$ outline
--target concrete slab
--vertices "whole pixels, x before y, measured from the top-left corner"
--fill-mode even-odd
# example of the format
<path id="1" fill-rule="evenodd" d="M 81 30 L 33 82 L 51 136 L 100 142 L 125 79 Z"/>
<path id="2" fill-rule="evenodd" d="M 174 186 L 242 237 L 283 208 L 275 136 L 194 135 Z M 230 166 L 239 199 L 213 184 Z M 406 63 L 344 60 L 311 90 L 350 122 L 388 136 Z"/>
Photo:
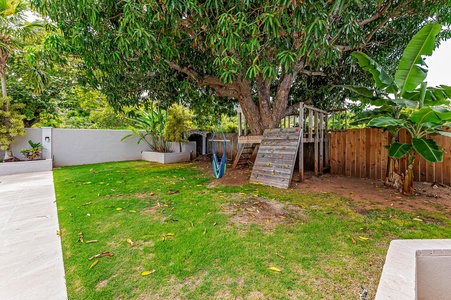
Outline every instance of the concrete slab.
<path id="1" fill-rule="evenodd" d="M 59 230 L 52 171 L 0 176 L 0 299 L 19 300 L 25 299 L 48 300 L 52 299 L 59 300 L 67 299 L 65 278 L 60 237 L 55 233 Z"/>

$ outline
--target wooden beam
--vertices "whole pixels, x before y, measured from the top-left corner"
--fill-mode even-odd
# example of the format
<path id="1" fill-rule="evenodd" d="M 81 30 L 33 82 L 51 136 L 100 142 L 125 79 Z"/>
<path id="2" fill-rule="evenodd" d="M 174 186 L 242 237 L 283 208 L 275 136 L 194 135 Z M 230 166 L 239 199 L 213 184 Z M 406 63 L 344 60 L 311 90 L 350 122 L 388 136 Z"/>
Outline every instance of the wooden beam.
<path id="1" fill-rule="evenodd" d="M 318 113 L 316 110 L 314 113 L 314 127 L 315 125 L 314 134 L 314 164 L 315 162 L 314 168 L 314 172 L 317 177 L 319 175 L 318 166 L 319 168 L 318 155 L 319 137 L 318 138 L 319 132 L 318 124 L 319 126 L 318 117 Z M 312 112 L 312 111 L 313 110 L 309 111 Z"/>
<path id="2" fill-rule="evenodd" d="M 238 144 L 260 144 L 260 143 L 262 139 L 262 135 L 256 135 L 252 136 L 239 136 L 238 139 Z"/>
<path id="3" fill-rule="evenodd" d="M 242 134 L 242 114 L 240 111 L 238 114 L 238 136 L 241 136 Z"/>
<path id="4" fill-rule="evenodd" d="M 299 118 L 300 138 L 299 148 L 298 152 L 299 158 L 298 156 L 299 162 L 299 178 L 300 182 L 304 182 L 305 179 L 304 174 L 304 124 L 304 104 L 302 101 L 300 104 Z"/>

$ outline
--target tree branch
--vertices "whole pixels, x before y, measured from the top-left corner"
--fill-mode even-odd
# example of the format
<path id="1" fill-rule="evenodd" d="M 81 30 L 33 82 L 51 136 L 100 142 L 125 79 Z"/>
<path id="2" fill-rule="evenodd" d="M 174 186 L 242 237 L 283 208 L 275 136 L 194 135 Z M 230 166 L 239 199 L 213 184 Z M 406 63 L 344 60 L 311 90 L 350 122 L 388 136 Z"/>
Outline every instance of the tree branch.
<path id="1" fill-rule="evenodd" d="M 300 72 L 302 74 L 304 74 L 310 76 L 327 76 L 327 74 L 323 72 L 319 71 L 313 71 L 305 70 L 305 69 Z"/>
<path id="2" fill-rule="evenodd" d="M 181 67 L 177 64 L 168 60 L 165 59 L 164 61 L 172 68 L 180 72 L 185 74 L 192 79 L 197 83 L 200 84 L 201 79 L 197 72 L 194 71 L 185 67 Z"/>
<path id="3" fill-rule="evenodd" d="M 389 1 L 385 6 L 380 9 L 377 10 L 375 14 L 370 17 L 366 19 L 361 21 L 359 24 L 359 26 L 363 26 L 374 21 L 378 19 L 387 12 L 388 9 L 390 8 L 391 4 Z"/>
<path id="4" fill-rule="evenodd" d="M 186 67 L 182 67 L 175 63 L 168 60 L 164 61 L 173 69 L 187 75 L 190 79 L 194 80 L 197 85 L 201 86 L 206 85 L 214 89 L 218 96 L 221 96 L 233 98 L 238 98 L 239 90 L 236 84 L 227 84 L 221 81 L 218 77 L 214 76 L 208 75 L 202 78 L 197 72 L 191 69 Z"/>

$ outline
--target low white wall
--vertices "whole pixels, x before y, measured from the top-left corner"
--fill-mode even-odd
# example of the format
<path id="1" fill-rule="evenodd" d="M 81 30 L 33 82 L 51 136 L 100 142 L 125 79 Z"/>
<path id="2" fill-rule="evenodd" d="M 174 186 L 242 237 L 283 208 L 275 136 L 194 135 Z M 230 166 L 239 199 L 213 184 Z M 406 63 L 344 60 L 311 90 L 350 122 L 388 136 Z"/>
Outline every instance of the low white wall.
<path id="1" fill-rule="evenodd" d="M 26 173 L 38 172 L 51 171 L 53 167 L 51 159 L 46 159 L 44 160 L 22 161 L 14 162 L 0 163 L 0 176 L 7 175 Z"/>
<path id="2" fill-rule="evenodd" d="M 137 160 L 141 159 L 141 151 L 148 150 L 148 146 L 142 141 L 138 146 L 137 142 L 138 138 L 135 136 L 130 137 L 121 142 L 123 137 L 131 133 L 129 130 L 101 130 L 79 129 L 52 129 L 52 152 L 55 167 L 63 166 L 89 164 L 114 161 L 118 161 Z"/>
<path id="3" fill-rule="evenodd" d="M 15 156 L 21 159 L 26 160 L 20 153 L 21 149 L 30 147 L 28 143 L 30 139 L 34 142 L 39 142 L 47 148 L 43 153 L 42 158 L 47 159 L 53 159 L 53 164 L 55 167 L 98 163 L 104 162 L 117 161 L 140 160 L 142 151 L 148 151 L 150 150 L 146 143 L 142 142 L 137 144 L 138 138 L 134 135 L 121 142 L 121 139 L 132 132 L 128 130 L 66 129 L 45 128 L 34 128 L 30 129 L 26 129 L 27 135 L 16 139 L 12 146 L 12 149 Z M 196 142 L 182 143 L 182 151 L 191 152 L 191 159 L 195 158 L 196 152 Z M 179 152 L 179 144 L 176 143 L 169 148 L 174 152 Z"/>

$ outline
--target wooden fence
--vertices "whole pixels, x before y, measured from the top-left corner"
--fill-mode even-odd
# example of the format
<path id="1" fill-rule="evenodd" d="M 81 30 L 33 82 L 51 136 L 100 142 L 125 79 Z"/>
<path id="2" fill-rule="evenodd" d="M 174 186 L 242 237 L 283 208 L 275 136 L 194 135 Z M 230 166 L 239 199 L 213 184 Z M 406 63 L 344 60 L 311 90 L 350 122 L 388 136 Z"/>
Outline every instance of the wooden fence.
<path id="1" fill-rule="evenodd" d="M 390 136 L 388 132 L 384 132 L 380 129 L 367 128 L 363 129 L 355 129 L 344 131 L 331 132 L 331 143 L 330 165 L 332 174 L 383 180 L 386 175 L 388 159 L 388 151 L 384 146 L 388 145 L 390 140 Z M 434 182 L 451 185 L 451 138 L 439 135 L 432 137 L 446 152 L 444 155 L 442 163 L 430 163 L 426 161 L 418 155 L 415 160 L 414 171 L 414 181 L 421 181 Z M 399 142 L 410 142 L 410 135 L 405 131 L 401 131 L 399 137 Z M 407 165 L 405 157 L 400 160 L 400 170 L 405 170 Z"/>

